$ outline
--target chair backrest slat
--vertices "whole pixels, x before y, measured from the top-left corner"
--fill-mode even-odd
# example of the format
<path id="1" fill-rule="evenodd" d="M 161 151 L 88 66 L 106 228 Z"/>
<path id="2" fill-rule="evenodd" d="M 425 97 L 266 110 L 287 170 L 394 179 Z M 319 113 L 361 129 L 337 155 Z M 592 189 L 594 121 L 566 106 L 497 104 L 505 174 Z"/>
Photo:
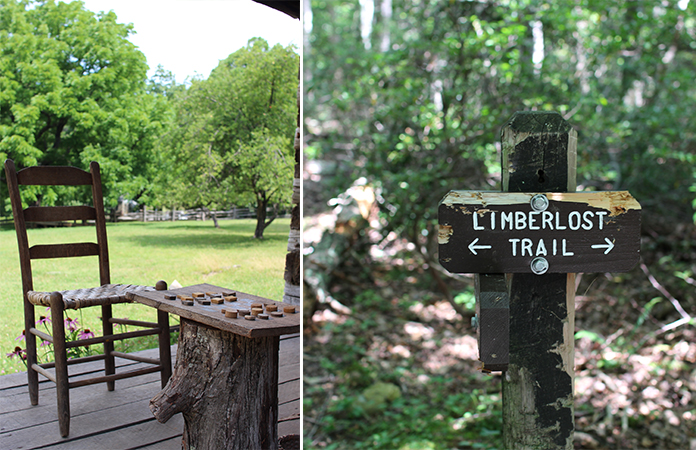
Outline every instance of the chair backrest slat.
<path id="1" fill-rule="evenodd" d="M 23 169 L 17 172 L 17 180 L 19 185 L 60 185 L 65 186 L 88 185 L 92 185 L 92 175 L 88 172 L 75 167 L 65 166 L 36 166 Z"/>
<path id="2" fill-rule="evenodd" d="M 30 259 L 42 259 L 63 258 L 89 256 L 99 256 L 99 245 L 95 243 L 72 243 L 70 244 L 47 244 L 35 245 L 29 248 Z"/>
<path id="3" fill-rule="evenodd" d="M 33 288 L 31 259 L 39 259 L 60 258 L 90 256 L 97 255 L 99 260 L 99 280 L 102 285 L 110 283 L 110 275 L 106 227 L 102 194 L 99 164 L 92 161 L 89 172 L 75 167 L 59 166 L 40 166 L 30 167 L 17 171 L 14 162 L 9 159 L 4 162 L 18 242 L 24 294 Z M 96 227 L 96 243 L 70 243 L 29 246 L 26 228 L 26 222 L 55 222 L 67 220 L 94 220 Z M 22 185 L 42 185 L 71 186 L 86 185 L 91 186 L 92 200 L 93 206 L 31 206 L 23 210 L 19 186 Z"/>
<path id="4" fill-rule="evenodd" d="M 26 222 L 55 222 L 77 220 L 96 220 L 96 213 L 95 208 L 88 206 L 61 206 L 59 207 L 30 207 L 24 210 L 24 217 Z"/>

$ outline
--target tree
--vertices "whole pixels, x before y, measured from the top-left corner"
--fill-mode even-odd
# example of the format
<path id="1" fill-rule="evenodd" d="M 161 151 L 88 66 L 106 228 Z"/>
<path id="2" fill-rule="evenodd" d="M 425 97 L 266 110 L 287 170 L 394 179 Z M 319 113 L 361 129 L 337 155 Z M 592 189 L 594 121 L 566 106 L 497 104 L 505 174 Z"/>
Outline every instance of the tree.
<path id="1" fill-rule="evenodd" d="M 684 113 L 696 107 L 696 89 L 690 79 L 696 57 L 694 2 L 613 2 L 598 0 L 578 3 L 556 2 L 552 8 L 540 2 L 439 2 L 435 1 L 391 2 L 386 12 L 375 6 L 370 29 L 360 31 L 362 11 L 357 1 L 312 0 L 313 23 L 307 64 L 305 115 L 308 139 L 307 154 L 340 158 L 355 161 L 352 177 L 346 177 L 333 195 L 345 190 L 353 180 L 364 177 L 383 194 L 384 237 L 392 231 L 415 245 L 434 279 L 440 282 L 435 255 L 437 243 L 436 205 L 449 189 L 489 189 L 500 168 L 497 144 L 500 125 L 517 110 L 556 110 L 579 130 L 578 183 L 586 189 L 629 189 L 645 206 L 644 222 L 652 226 L 668 217 L 683 221 L 691 216 L 689 189 L 696 190 L 695 116 Z M 388 35 L 388 46 L 381 45 Z"/>
<path id="2" fill-rule="evenodd" d="M 97 14 L 85 10 L 82 2 L 64 2 L 21 0 L 0 0 L 0 159 L 13 158 L 19 167 L 33 165 L 73 165 L 85 168 L 91 160 L 100 161 L 106 199 L 114 202 L 120 193 L 140 194 L 149 187 L 151 150 L 160 129 L 160 122 L 167 106 L 145 92 L 147 66 L 145 56 L 127 39 L 133 26 L 118 24 L 114 12 Z M 82 200 L 74 190 L 55 191 L 37 188 L 26 195 L 25 202 L 51 204 L 61 195 L 76 201 Z M 3 182 L 0 192 L 7 192 Z"/>
<path id="3" fill-rule="evenodd" d="M 170 191 L 160 202 L 175 200 L 179 205 L 205 208 L 228 207 L 232 204 L 255 204 L 257 211 L 256 238 L 262 238 L 264 230 L 276 216 L 266 219 L 266 209 L 271 205 L 278 207 L 290 204 L 293 156 L 292 138 L 295 122 L 298 57 L 292 46 L 284 48 L 278 44 L 271 49 L 263 39 L 256 38 L 249 41 L 248 45 L 224 59 L 206 80 L 193 80 L 188 90 L 177 94 L 175 102 L 175 117 L 162 144 L 170 166 L 165 175 Z"/>

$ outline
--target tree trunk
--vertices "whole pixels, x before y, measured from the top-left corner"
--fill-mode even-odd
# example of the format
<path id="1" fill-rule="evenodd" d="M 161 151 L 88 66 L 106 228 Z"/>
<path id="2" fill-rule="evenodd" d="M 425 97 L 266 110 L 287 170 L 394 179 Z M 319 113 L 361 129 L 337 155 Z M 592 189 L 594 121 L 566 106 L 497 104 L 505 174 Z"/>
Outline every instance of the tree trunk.
<path id="1" fill-rule="evenodd" d="M 217 214 L 213 211 L 212 211 L 206 207 L 203 207 L 203 210 L 205 214 L 209 214 L 214 224 L 215 229 L 216 228 L 220 228 L 216 215 Z"/>
<path id="2" fill-rule="evenodd" d="M 263 233 L 265 229 L 266 225 L 266 220 L 268 199 L 259 197 L 257 200 L 257 222 L 255 231 L 254 238 L 259 239 L 263 239 Z"/>
<path id="3" fill-rule="evenodd" d="M 277 425 L 278 413 L 278 363 L 279 337 L 248 338 L 212 328 L 199 323 L 182 318 L 176 367 L 166 388 L 151 400 L 150 408 L 157 420 L 163 423 L 180 411 L 184 418 L 183 449 L 278 449 Z"/>

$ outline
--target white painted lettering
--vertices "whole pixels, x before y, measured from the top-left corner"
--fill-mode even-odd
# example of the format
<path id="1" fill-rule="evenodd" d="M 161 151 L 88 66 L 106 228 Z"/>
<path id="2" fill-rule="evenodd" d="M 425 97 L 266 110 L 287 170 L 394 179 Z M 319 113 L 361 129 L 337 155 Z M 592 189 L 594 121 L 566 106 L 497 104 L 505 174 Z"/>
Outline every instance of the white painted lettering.
<path id="1" fill-rule="evenodd" d="M 529 256 L 532 256 L 532 248 L 531 250 L 532 244 L 532 240 L 527 238 L 523 238 L 521 244 L 521 256 L 525 256 L 527 252 Z"/>
<path id="2" fill-rule="evenodd" d="M 478 221 L 478 214 L 479 213 L 475 212 L 473 214 L 473 226 L 474 230 L 484 230 L 484 228 L 483 226 L 479 226 Z"/>
<path id="3" fill-rule="evenodd" d="M 536 250 L 536 256 L 546 256 L 547 254 L 547 250 L 543 239 L 540 239 Z"/>
<path id="4" fill-rule="evenodd" d="M 535 225 L 536 221 L 536 215 L 540 215 L 540 212 L 534 211 L 529 213 L 529 217 L 528 224 L 530 230 L 538 230 L 540 229 L 538 225 Z"/>
<path id="5" fill-rule="evenodd" d="M 555 239 L 553 239 L 553 256 L 556 256 L 557 254 L 557 240 Z"/>
<path id="6" fill-rule="evenodd" d="M 580 213 L 576 211 L 572 211 L 569 215 L 568 220 L 568 225 L 571 230 L 578 230 L 580 227 L 581 217 Z M 575 224 L 574 220 L 576 220 Z"/>
<path id="7" fill-rule="evenodd" d="M 566 239 L 563 239 L 562 242 L 562 246 L 563 256 L 574 256 L 574 253 L 572 252 L 568 252 L 566 249 Z"/>
<path id="8" fill-rule="evenodd" d="M 547 228 L 551 230 L 553 229 L 553 214 L 549 211 L 543 211 L 542 216 L 542 227 L 543 229 L 547 229 Z"/>
<path id="9" fill-rule="evenodd" d="M 512 256 L 516 256 L 517 252 L 517 243 L 521 240 L 516 238 L 512 238 L 508 240 L 512 245 Z"/>
<path id="10" fill-rule="evenodd" d="M 515 211 L 515 229 L 518 230 L 524 230 L 526 227 L 526 216 L 524 212 L 522 211 Z"/>
<path id="11" fill-rule="evenodd" d="M 590 218 L 594 216 L 594 213 L 591 211 L 585 211 L 583 214 L 583 218 L 584 224 L 583 222 L 582 228 L 586 230 L 591 230 L 593 227 L 593 225 L 590 219 Z"/>
<path id="12" fill-rule="evenodd" d="M 598 222 L 599 230 L 601 230 L 603 229 L 604 221 L 602 217 L 603 216 L 608 214 L 608 212 L 606 211 L 599 211 L 595 214 L 598 216 Z"/>
<path id="13" fill-rule="evenodd" d="M 556 212 L 556 225 L 555 229 L 558 230 L 565 230 L 566 228 L 567 227 L 563 225 L 560 225 L 560 213 L 558 212 Z"/>
<path id="14" fill-rule="evenodd" d="M 491 230 L 495 230 L 495 211 L 492 211 L 491 214 Z"/>
<path id="15" fill-rule="evenodd" d="M 510 230 L 514 229 L 513 228 L 513 219 L 514 215 L 513 212 L 508 213 L 504 212 L 501 212 L 501 230 L 505 230 L 506 223 L 507 223 Z"/>

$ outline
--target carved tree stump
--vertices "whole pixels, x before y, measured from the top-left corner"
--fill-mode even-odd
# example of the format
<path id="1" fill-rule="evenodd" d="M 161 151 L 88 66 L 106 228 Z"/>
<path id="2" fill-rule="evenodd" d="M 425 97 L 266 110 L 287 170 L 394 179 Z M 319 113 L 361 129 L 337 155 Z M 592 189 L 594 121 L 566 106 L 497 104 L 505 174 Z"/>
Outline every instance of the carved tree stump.
<path id="1" fill-rule="evenodd" d="M 278 365 L 279 337 L 248 338 L 212 328 L 181 317 L 181 329 L 176 365 L 171 378 L 164 390 L 151 400 L 150 409 L 159 422 L 164 423 L 176 413 L 182 412 L 185 422 L 183 440 L 183 449 L 278 449 L 277 427 L 278 409 Z"/>

